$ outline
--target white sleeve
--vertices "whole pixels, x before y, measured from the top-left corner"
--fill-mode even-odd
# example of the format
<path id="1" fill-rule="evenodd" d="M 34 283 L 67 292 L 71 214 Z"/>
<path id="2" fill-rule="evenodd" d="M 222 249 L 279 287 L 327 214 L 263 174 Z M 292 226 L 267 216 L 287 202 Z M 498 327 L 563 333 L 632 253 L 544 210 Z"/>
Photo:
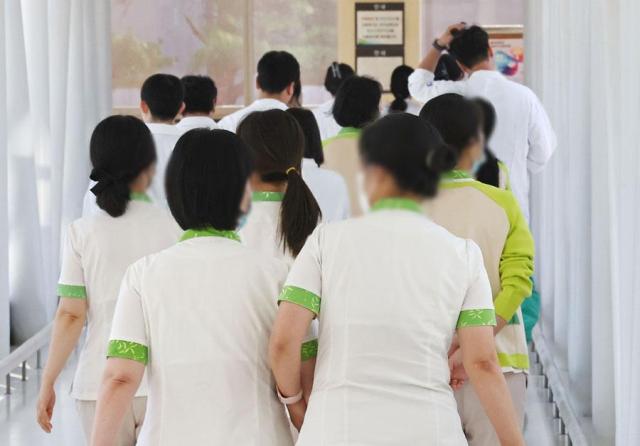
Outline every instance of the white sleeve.
<path id="1" fill-rule="evenodd" d="M 140 277 L 144 259 L 130 266 L 124 276 L 116 305 L 111 331 L 107 356 L 128 359 L 147 364 L 149 356 L 149 342 L 140 291 Z"/>
<path id="2" fill-rule="evenodd" d="M 444 80 L 434 81 L 435 74 L 425 69 L 417 68 L 413 72 L 409 77 L 408 82 L 409 91 L 412 97 L 420 102 L 425 103 L 437 96 L 448 93 L 466 94 L 466 81 L 446 81 Z"/>
<path id="3" fill-rule="evenodd" d="M 472 240 L 467 240 L 468 275 L 469 279 L 467 288 L 458 320 L 457 324 L 457 328 L 461 328 L 475 326 L 496 325 L 496 320 L 491 289 L 487 273 L 485 269 L 482 254 L 479 247 Z"/>
<path id="4" fill-rule="evenodd" d="M 556 135 L 552 127 L 548 116 L 544 108 L 537 97 L 532 93 L 532 99 L 528 132 L 528 138 L 529 148 L 527 160 L 527 164 L 528 170 L 532 173 L 538 173 L 543 169 L 554 153 L 557 143 Z"/>
<path id="5" fill-rule="evenodd" d="M 321 268 L 319 244 L 319 235 L 322 226 L 318 226 L 308 238 L 304 246 L 294 262 L 286 281 L 282 292 L 279 298 L 279 302 L 286 301 L 299 305 L 318 315 L 320 310 L 322 290 L 321 277 Z"/>
<path id="6" fill-rule="evenodd" d="M 64 298 L 69 298 L 86 299 L 87 295 L 82 264 L 82 258 L 79 246 L 79 242 L 76 231 L 75 226 L 71 224 L 66 234 L 63 250 L 61 271 L 57 287 L 57 295 Z"/>

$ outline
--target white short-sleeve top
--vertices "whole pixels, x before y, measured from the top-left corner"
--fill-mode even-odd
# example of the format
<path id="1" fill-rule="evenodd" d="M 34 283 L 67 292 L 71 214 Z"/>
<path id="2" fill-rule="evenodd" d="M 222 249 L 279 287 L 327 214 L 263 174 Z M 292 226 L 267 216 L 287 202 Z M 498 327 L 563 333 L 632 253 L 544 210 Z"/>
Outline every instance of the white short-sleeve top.
<path id="1" fill-rule="evenodd" d="M 303 178 L 312 192 L 318 203 L 321 209 L 323 222 L 328 223 L 343 220 L 350 217 L 350 209 L 349 194 L 345 180 L 341 175 L 332 170 L 319 167 L 314 160 L 304 158 L 302 164 L 302 172 Z"/>
<path id="2" fill-rule="evenodd" d="M 289 250 L 285 250 L 280 233 L 280 220 L 281 204 L 285 193 L 277 192 L 259 192 L 252 193 L 252 207 L 246 222 L 239 234 L 242 243 L 267 255 L 282 260 L 289 269 L 295 260 Z M 301 352 L 303 361 L 315 357 L 317 350 L 317 322 L 314 321 L 311 326 L 304 341 Z"/>
<path id="3" fill-rule="evenodd" d="M 105 364 L 110 329 L 121 281 L 128 266 L 142 257 L 161 250 L 176 243 L 181 232 L 174 219 L 163 209 L 158 208 L 147 201 L 147 196 L 133 193 L 124 215 L 114 218 L 101 210 L 96 215 L 75 220 L 69 227 L 63 250 L 62 267 L 58 287 L 58 295 L 64 298 L 86 299 L 88 304 L 86 337 L 80 356 L 72 388 L 72 397 L 82 400 L 96 400 Z M 143 383 L 136 395 L 146 395 L 146 387 Z"/>
<path id="4" fill-rule="evenodd" d="M 277 295 L 287 273 L 287 267 L 282 261 L 262 254 L 241 244 L 235 232 L 207 229 L 185 232 L 180 243 L 163 251 L 140 260 L 129 268 L 124 279 L 115 313 L 108 355 L 147 363 L 148 391 L 147 412 L 137 445 L 263 445 L 268 446 L 293 445 L 283 405 L 277 399 L 274 382 L 268 363 L 268 341 L 277 310 Z"/>
<path id="5" fill-rule="evenodd" d="M 401 199 L 386 199 L 376 203 L 372 212 L 362 217 L 318 227 L 310 237 L 293 265 L 280 298 L 307 308 L 317 314 L 319 322 L 319 345 L 313 391 L 298 442 L 301 446 L 328 444 L 399 445 L 429 444 L 440 445 L 466 445 L 452 390 L 449 384 L 448 350 L 456 327 L 476 325 L 496 325 L 491 290 L 479 248 L 471 241 L 457 238 L 425 217 L 418 202 Z"/>

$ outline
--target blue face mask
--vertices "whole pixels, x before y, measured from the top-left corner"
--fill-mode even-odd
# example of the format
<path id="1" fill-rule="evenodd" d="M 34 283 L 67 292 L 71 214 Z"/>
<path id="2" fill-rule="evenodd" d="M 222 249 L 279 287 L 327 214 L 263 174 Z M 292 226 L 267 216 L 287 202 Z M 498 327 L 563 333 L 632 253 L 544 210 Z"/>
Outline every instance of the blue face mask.
<path id="1" fill-rule="evenodd" d="M 238 220 L 237 229 L 237 231 L 241 230 L 246 224 L 248 219 L 249 214 L 251 210 L 251 205 L 249 205 L 249 209 L 245 212 L 241 211 L 241 214 Z"/>
<path id="2" fill-rule="evenodd" d="M 475 177 L 482 166 L 486 161 L 487 159 L 486 154 L 483 150 L 481 157 L 474 161 L 471 171 L 471 174 Z"/>

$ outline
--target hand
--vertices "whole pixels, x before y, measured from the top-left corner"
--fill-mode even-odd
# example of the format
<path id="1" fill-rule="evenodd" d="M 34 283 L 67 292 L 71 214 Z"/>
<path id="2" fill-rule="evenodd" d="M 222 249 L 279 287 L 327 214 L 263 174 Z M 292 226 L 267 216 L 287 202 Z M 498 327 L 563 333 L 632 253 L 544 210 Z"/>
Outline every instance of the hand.
<path id="1" fill-rule="evenodd" d="M 460 347 L 449 357 L 450 379 L 450 385 L 454 390 L 458 390 L 462 388 L 467 380 L 468 380 L 468 376 L 466 372 L 462 363 L 462 353 Z"/>
<path id="2" fill-rule="evenodd" d="M 37 405 L 37 420 L 42 429 L 49 434 L 52 429 L 51 418 L 52 420 L 53 411 L 56 400 L 56 394 L 53 385 L 43 385 L 41 388 Z"/>
<path id="3" fill-rule="evenodd" d="M 460 348 L 460 346 L 458 336 L 457 334 L 454 334 L 453 339 L 452 337 L 451 345 L 448 352 L 447 356 L 450 357 L 454 352 Z"/>
<path id="4" fill-rule="evenodd" d="M 453 39 L 453 32 L 461 30 L 466 27 L 466 22 L 461 22 L 449 26 L 445 32 L 438 38 L 438 44 L 444 47 L 448 47 Z"/>
<path id="5" fill-rule="evenodd" d="M 292 423 L 299 432 L 303 423 L 306 410 L 307 406 L 305 401 L 306 400 L 302 399 L 298 402 L 290 405 L 287 405 L 287 409 Z"/>

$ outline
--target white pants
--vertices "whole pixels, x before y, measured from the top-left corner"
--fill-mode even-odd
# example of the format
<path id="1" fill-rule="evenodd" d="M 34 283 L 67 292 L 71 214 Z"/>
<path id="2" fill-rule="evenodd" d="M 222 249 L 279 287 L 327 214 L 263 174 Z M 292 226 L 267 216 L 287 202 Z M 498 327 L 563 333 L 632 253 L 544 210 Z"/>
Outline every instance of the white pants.
<path id="1" fill-rule="evenodd" d="M 135 397 L 132 402 L 126 414 L 116 440 L 115 446 L 135 446 L 137 438 L 145 416 L 147 397 Z M 76 400 L 76 406 L 87 441 L 89 445 L 96 411 L 96 400 Z"/>
<path id="2" fill-rule="evenodd" d="M 499 446 L 500 444 L 496 433 L 480 402 L 470 382 L 467 381 L 462 389 L 455 392 L 455 396 L 458 406 L 458 410 L 462 423 L 463 430 L 470 446 Z M 512 399 L 520 429 L 523 429 L 526 392 L 526 373 L 505 373 L 505 377 Z"/>

